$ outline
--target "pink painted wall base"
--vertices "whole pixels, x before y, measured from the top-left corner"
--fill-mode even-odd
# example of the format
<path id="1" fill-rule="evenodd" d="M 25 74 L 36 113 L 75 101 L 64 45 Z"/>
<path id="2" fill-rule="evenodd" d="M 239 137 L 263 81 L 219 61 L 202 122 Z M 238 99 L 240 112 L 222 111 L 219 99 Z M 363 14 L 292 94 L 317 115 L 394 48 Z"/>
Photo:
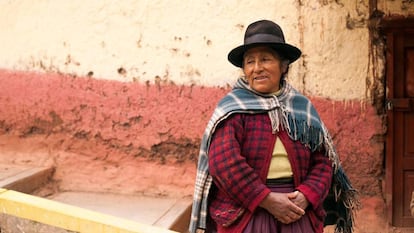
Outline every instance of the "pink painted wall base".
<path id="1" fill-rule="evenodd" d="M 0 75 L 0 131 L 3 144 L 2 162 L 11 158 L 5 155 L 14 153 L 14 162 L 49 163 L 56 167 L 55 177 L 61 189 L 88 190 L 98 189 L 127 192 L 152 192 L 164 195 L 168 194 L 191 195 L 195 172 L 195 162 L 198 152 L 201 136 L 213 110 L 220 98 L 230 90 L 224 88 L 126 83 L 45 73 L 30 73 L 1 70 Z M 311 97 L 322 118 L 332 134 L 345 168 L 355 187 L 360 190 L 362 195 L 375 196 L 381 195 L 381 186 L 384 126 L 381 119 L 369 103 L 358 101 L 343 102 Z M 25 158 L 24 150 L 31 153 Z"/>

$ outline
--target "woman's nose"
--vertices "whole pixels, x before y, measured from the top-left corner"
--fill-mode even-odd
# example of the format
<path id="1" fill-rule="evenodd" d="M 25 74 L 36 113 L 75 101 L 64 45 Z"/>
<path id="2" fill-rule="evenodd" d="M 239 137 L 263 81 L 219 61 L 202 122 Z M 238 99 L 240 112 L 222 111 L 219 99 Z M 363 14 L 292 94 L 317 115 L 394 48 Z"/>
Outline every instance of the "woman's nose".
<path id="1" fill-rule="evenodd" d="M 258 61 L 256 61 L 254 65 L 254 70 L 255 72 L 259 72 L 263 70 L 263 66 L 262 62 Z"/>

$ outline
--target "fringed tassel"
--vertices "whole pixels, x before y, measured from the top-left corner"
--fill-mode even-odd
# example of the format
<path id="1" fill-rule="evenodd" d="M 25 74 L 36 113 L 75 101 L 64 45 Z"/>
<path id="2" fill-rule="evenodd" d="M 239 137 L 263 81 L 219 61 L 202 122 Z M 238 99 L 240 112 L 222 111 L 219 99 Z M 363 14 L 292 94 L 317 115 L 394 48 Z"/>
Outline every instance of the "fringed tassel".
<path id="1" fill-rule="evenodd" d="M 355 211 L 359 210 L 361 205 L 359 200 L 357 191 L 353 189 L 348 178 L 340 166 L 335 174 L 334 174 L 331 188 L 327 197 L 324 202 L 324 208 L 327 213 L 325 220 L 325 225 L 336 225 L 335 229 L 335 233 L 353 233 Z"/>
<path id="2" fill-rule="evenodd" d="M 340 166 L 340 162 L 339 157 L 336 152 L 335 148 L 333 144 L 333 141 L 325 125 L 323 124 L 322 123 L 322 128 L 324 137 L 323 139 L 325 150 L 326 151 L 328 156 L 332 163 L 334 168 L 334 172 L 338 172 L 337 171 Z"/>
<path id="3" fill-rule="evenodd" d="M 275 97 L 276 98 L 272 98 L 272 105 L 275 106 L 273 110 L 268 112 L 272 127 L 272 133 L 274 134 L 280 130 L 278 129 L 285 130 L 290 134 L 291 130 L 288 121 L 288 115 L 286 111 L 285 106 L 280 105 L 280 104 L 277 98 Z"/>
<path id="4" fill-rule="evenodd" d="M 303 120 L 298 120 L 294 119 L 290 116 L 289 115 L 287 120 L 290 130 L 289 134 L 292 140 L 296 141 L 298 140 L 304 145 L 311 149 L 311 151 L 315 151 L 320 148 L 324 141 L 324 133 L 322 128 L 310 126 L 308 125 L 307 121 Z"/>
<path id="5" fill-rule="evenodd" d="M 271 120 L 272 132 L 274 134 L 276 134 L 279 130 L 280 121 L 279 116 L 281 114 L 278 114 L 277 109 L 273 110 L 268 112 L 270 120 Z"/>

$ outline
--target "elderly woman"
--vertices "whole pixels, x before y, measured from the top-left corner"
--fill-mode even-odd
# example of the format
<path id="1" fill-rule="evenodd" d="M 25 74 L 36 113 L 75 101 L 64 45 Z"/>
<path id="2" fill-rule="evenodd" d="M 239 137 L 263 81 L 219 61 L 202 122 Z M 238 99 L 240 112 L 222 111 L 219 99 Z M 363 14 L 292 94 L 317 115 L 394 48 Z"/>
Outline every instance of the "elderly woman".
<path id="1" fill-rule="evenodd" d="M 300 57 L 301 51 L 296 47 L 286 43 L 281 29 L 276 23 L 266 20 L 260 20 L 249 25 L 245 33 L 244 44 L 230 51 L 228 59 L 232 64 L 242 69 L 244 77 L 239 79 L 231 92 L 220 101 L 207 127 L 201 144 L 190 227 L 190 232 L 198 232 L 291 233 L 323 233 L 325 213 L 324 201 L 329 192 L 332 182 L 337 180 L 333 174 L 341 173 L 340 181 L 346 184 L 334 187 L 351 189 L 347 179 L 340 168 L 339 161 L 328 132 L 310 101 L 286 82 L 285 78 L 290 64 Z M 341 231 L 350 232 L 349 227 L 342 224 Z"/>

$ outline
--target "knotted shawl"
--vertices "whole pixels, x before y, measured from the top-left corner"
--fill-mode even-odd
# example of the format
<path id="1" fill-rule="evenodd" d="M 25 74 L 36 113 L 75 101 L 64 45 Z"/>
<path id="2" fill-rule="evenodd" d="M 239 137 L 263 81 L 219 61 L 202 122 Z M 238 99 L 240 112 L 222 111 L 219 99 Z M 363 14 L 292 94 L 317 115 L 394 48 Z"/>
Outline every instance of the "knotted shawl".
<path id="1" fill-rule="evenodd" d="M 277 95 L 266 95 L 258 93 L 251 89 L 243 78 L 239 78 L 232 91 L 225 96 L 218 104 L 204 132 L 200 148 L 194 192 L 192 210 L 189 229 L 190 233 L 195 233 L 197 229 L 205 229 L 207 224 L 208 198 L 210 188 L 212 184 L 212 178 L 209 174 L 208 161 L 208 151 L 212 135 L 219 124 L 233 113 L 248 113 L 250 114 L 268 112 L 271 121 L 273 134 L 281 129 L 286 130 L 291 139 L 295 141 L 298 140 L 312 151 L 320 149 L 322 145 L 332 163 L 334 170 L 334 175 L 329 195 L 329 203 L 324 206 L 327 211 L 329 221 L 325 221 L 325 225 L 332 225 L 336 224 L 335 232 L 347 233 L 351 233 L 353 229 L 353 212 L 359 205 L 356 194 L 342 168 L 330 134 L 310 101 L 286 82 L 282 82 L 281 92 Z"/>

